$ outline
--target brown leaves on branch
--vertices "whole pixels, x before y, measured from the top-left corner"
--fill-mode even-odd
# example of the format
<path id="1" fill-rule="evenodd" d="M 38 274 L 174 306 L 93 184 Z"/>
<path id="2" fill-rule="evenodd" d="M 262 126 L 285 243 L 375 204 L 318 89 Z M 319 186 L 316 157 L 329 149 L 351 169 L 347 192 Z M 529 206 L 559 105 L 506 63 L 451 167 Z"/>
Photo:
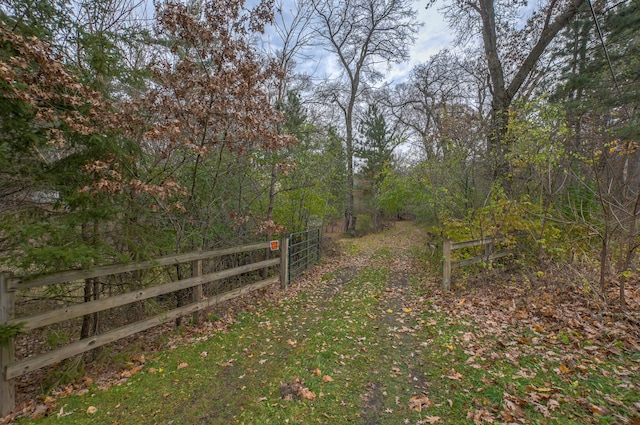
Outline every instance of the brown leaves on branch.
<path id="1" fill-rule="evenodd" d="M 118 103 L 107 103 L 99 93 L 82 84 L 79 78 L 58 58 L 47 44 L 35 38 L 24 38 L 1 25 L 0 39 L 9 55 L 0 59 L 1 98 L 29 105 L 33 113 L 33 128 L 47 139 L 59 158 L 78 150 L 68 139 L 75 135 L 107 137 L 117 129 L 119 136 L 134 141 L 151 159 L 149 166 L 154 171 L 145 177 L 144 171 L 136 169 L 145 163 L 134 159 L 123 159 L 121 154 L 95 158 L 85 165 L 84 170 L 93 180 L 81 190 L 86 193 L 127 193 L 150 196 L 156 208 L 185 210 L 180 201 L 189 191 L 178 183 L 178 172 L 183 165 L 188 166 L 213 153 L 221 157 L 224 151 L 239 155 L 256 150 L 281 148 L 295 142 L 292 136 L 279 134 L 278 127 L 283 120 L 282 114 L 271 106 L 268 89 L 283 76 L 275 62 L 261 57 L 252 46 L 251 38 L 272 20 L 272 1 L 263 1 L 252 10 L 244 8 L 244 0 L 208 2 L 197 10 L 182 4 L 168 2 L 159 6 L 156 25 L 155 58 L 150 65 L 151 77 L 146 88 Z M 274 226 L 264 223 L 264 230 Z"/>
<path id="2" fill-rule="evenodd" d="M 180 151 L 192 152 L 196 156 L 206 156 L 212 149 L 225 148 L 240 155 L 253 148 L 277 149 L 293 142 L 293 137 L 278 134 L 277 127 L 282 121 L 283 116 L 270 105 L 267 88 L 282 75 L 274 62 L 258 56 L 251 44 L 249 37 L 271 20 L 268 3 L 261 4 L 253 11 L 244 10 L 242 0 L 208 2 L 196 13 L 184 4 L 166 3 L 159 8 L 156 31 L 166 48 L 160 51 L 151 69 L 155 85 L 146 93 L 142 107 L 156 119 L 149 124 L 143 135 L 153 149 L 159 149 L 166 158 Z"/>
<path id="3" fill-rule="evenodd" d="M 70 73 L 62 62 L 56 58 L 50 46 L 44 42 L 34 37 L 26 38 L 9 30 L 0 24 L 0 40 L 8 51 L 13 52 L 10 56 L 0 59 L 0 81 L 2 85 L 1 97 L 7 100 L 25 103 L 31 106 L 35 117 L 35 126 L 46 134 L 50 144 L 60 148 L 67 147 L 66 133 L 74 133 L 88 135 L 107 125 L 102 119 L 106 114 L 107 105 L 100 94 L 83 85 L 76 76 Z"/>

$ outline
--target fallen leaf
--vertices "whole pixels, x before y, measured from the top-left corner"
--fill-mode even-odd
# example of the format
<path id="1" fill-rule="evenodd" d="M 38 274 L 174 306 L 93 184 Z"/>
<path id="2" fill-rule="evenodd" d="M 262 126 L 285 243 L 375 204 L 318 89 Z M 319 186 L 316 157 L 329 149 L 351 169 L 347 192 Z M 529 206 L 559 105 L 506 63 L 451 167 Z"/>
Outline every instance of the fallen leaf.
<path id="1" fill-rule="evenodd" d="M 452 368 L 445 376 L 446 376 L 446 378 L 454 380 L 458 380 L 462 378 L 463 376 Z"/>
<path id="2" fill-rule="evenodd" d="M 322 374 L 321 370 L 317 368 L 313 370 L 313 373 L 317 376 L 321 376 Z"/>
<path id="3" fill-rule="evenodd" d="M 49 409 L 49 407 L 45 405 L 39 404 L 41 405 L 37 405 L 34 411 L 31 415 L 30 417 L 34 419 L 39 419 L 45 417 Z"/>
<path id="4" fill-rule="evenodd" d="M 186 368 L 189 366 L 187 363 L 183 362 L 181 363 L 177 366 L 177 368 L 178 370 Z"/>
<path id="5" fill-rule="evenodd" d="M 534 324 L 533 327 L 536 332 L 541 333 L 546 333 L 546 331 L 542 326 L 538 324 Z"/>
<path id="6" fill-rule="evenodd" d="M 481 425 L 485 422 L 494 423 L 495 420 L 492 414 L 486 410 L 482 409 L 483 410 L 469 411 L 468 410 L 467 419 L 472 419 L 475 425 Z"/>
<path id="7" fill-rule="evenodd" d="M 410 408 L 418 412 L 421 412 L 423 408 L 425 408 L 429 407 L 432 403 L 426 395 L 422 395 L 418 396 L 414 396 L 409 399 L 408 404 Z"/>
<path id="8" fill-rule="evenodd" d="M 89 414 L 94 414 L 96 413 L 98 409 L 97 408 L 93 406 L 89 406 L 87 409 L 86 413 Z"/>
<path id="9" fill-rule="evenodd" d="M 303 388 L 301 391 L 301 395 L 302 399 L 313 400 L 316 398 L 316 395 L 308 389 L 307 388 Z"/>
<path id="10" fill-rule="evenodd" d="M 331 376 L 327 375 L 324 375 L 322 380 L 326 383 L 327 382 L 333 382 L 334 380 Z"/>
<path id="11" fill-rule="evenodd" d="M 405 313 L 409 313 L 412 312 L 412 308 L 403 308 L 403 310 Z"/>
<path id="12" fill-rule="evenodd" d="M 592 412 L 594 416 L 602 416 L 606 414 L 607 413 L 606 409 L 603 408 L 595 405 L 594 404 L 590 404 L 589 406 L 589 410 Z"/>
<path id="13" fill-rule="evenodd" d="M 563 364 L 561 364 L 558 369 L 559 369 L 562 374 L 567 374 L 571 373 L 571 371 L 568 367 Z"/>

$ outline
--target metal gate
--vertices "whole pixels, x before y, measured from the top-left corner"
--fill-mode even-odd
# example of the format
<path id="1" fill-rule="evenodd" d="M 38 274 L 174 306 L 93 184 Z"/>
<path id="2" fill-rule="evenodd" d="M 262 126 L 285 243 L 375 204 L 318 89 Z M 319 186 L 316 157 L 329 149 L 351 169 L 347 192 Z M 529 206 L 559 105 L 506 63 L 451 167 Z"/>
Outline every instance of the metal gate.
<path id="1" fill-rule="evenodd" d="M 320 256 L 320 244 L 321 236 L 320 229 L 309 230 L 290 234 L 289 239 L 289 254 L 288 281 L 291 282 L 304 273 L 308 269 L 319 262 Z"/>

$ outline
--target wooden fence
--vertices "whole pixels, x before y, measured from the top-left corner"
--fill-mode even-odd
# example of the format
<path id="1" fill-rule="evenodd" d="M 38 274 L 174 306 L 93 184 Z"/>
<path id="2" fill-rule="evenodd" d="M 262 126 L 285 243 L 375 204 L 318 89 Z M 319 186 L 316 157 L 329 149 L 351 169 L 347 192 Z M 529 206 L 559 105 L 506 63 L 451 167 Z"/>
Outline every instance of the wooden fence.
<path id="1" fill-rule="evenodd" d="M 453 242 L 446 239 L 443 243 L 443 255 L 444 259 L 443 272 L 443 290 L 450 290 L 451 286 L 451 273 L 453 268 L 466 266 L 483 262 L 489 262 L 495 259 L 509 255 L 514 252 L 510 250 L 503 250 L 498 252 L 494 252 L 494 248 L 495 238 L 484 238 L 484 239 L 459 242 Z M 482 255 L 456 261 L 452 261 L 452 251 L 459 249 L 474 247 L 477 246 L 484 246 L 484 254 Z"/>
<path id="2" fill-rule="evenodd" d="M 9 414 L 15 406 L 15 378 L 37 369 L 47 366 L 164 323 L 205 310 L 222 302 L 278 282 L 283 290 L 288 286 L 288 236 L 283 236 L 280 242 L 280 257 L 270 259 L 269 250 L 274 246 L 269 242 L 265 242 L 217 250 L 203 251 L 167 256 L 148 261 L 96 267 L 90 270 L 67 271 L 28 279 L 17 279 L 7 272 L 0 273 L 0 325 L 21 326 L 21 331 L 25 332 L 144 300 L 190 289 L 192 298 L 189 303 L 146 319 L 138 321 L 95 335 L 47 352 L 17 360 L 15 358 L 15 339 L 10 340 L 8 346 L 0 346 L 0 417 Z M 91 301 L 74 304 L 28 317 L 14 318 L 16 291 L 109 276 L 166 266 L 191 265 L 191 277 Z M 258 255 L 265 259 L 209 273 L 203 274 L 202 262 L 224 256 L 253 252 L 262 250 L 266 253 Z M 262 272 L 260 280 L 208 297 L 203 294 L 203 285 L 256 271 Z M 268 270 L 279 265 L 280 271 L 269 276 Z"/>

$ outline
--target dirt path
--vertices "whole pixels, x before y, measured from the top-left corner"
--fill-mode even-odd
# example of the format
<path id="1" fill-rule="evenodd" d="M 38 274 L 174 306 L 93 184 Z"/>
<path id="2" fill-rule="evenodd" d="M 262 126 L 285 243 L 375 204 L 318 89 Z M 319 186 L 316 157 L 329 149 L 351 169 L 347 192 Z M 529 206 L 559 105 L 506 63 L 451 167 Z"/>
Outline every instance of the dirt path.
<path id="1" fill-rule="evenodd" d="M 416 280 L 422 269 L 410 252 L 419 250 L 425 243 L 424 235 L 412 223 L 398 222 L 387 232 L 367 236 L 360 239 L 342 239 L 343 250 L 351 254 L 345 261 L 349 264 L 338 267 L 335 280 L 325 288 L 326 293 L 332 293 L 368 267 L 385 267 L 389 272 L 383 290 L 379 297 L 381 309 L 389 314 L 384 315 L 378 326 L 374 327 L 378 340 L 386 342 L 392 353 L 379 357 L 371 365 L 371 380 L 367 383 L 365 393 L 361 396 L 364 401 L 361 417 L 365 425 L 377 425 L 384 412 L 384 400 L 388 393 L 385 383 L 375 378 L 382 371 L 399 371 L 398 365 L 402 364 L 408 372 L 404 378 L 405 387 L 416 393 L 425 392 L 427 385 L 420 372 L 421 364 L 416 353 L 421 351 L 420 342 L 416 337 L 413 328 L 416 324 L 413 312 L 419 310 L 420 298 L 410 283 L 411 278 Z"/>
<path id="2" fill-rule="evenodd" d="M 528 292 L 509 276 L 483 288 L 478 286 L 443 293 L 433 281 L 433 271 L 425 270 L 425 233 L 412 223 L 399 223 L 385 232 L 359 238 L 338 240 L 340 255 L 330 256 L 283 293 L 278 288 L 252 294 L 230 321 L 219 320 L 170 340 L 167 349 L 150 356 L 135 368 L 140 372 L 123 371 L 117 385 L 103 391 L 99 385 L 72 389 L 71 396 L 52 400 L 48 417 L 39 422 L 30 419 L 27 423 L 84 424 L 94 423 L 147 424 L 355 424 L 359 425 L 525 423 L 553 424 L 640 423 L 640 404 L 636 401 L 640 382 L 640 362 L 637 331 L 622 323 L 601 323 L 590 319 L 578 293 L 562 302 L 558 286 Z"/>

